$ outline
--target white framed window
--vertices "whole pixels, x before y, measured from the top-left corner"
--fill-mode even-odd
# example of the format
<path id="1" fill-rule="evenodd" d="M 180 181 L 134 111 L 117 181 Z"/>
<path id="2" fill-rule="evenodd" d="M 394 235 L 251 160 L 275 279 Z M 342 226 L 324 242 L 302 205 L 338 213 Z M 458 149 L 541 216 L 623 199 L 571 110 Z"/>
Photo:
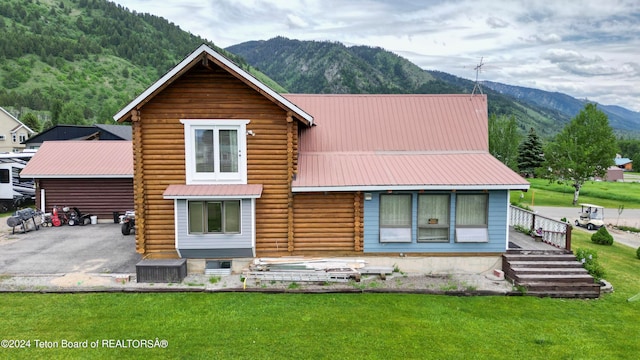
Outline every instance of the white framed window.
<path id="1" fill-rule="evenodd" d="M 240 200 L 227 200 L 223 201 L 188 201 L 188 230 L 189 234 L 239 234 L 241 231 L 241 205 Z"/>
<path id="2" fill-rule="evenodd" d="M 181 121 L 185 127 L 185 151 L 187 184 L 224 183 L 232 183 L 247 184 L 246 133 L 246 125 L 250 120 L 235 120 L 187 119 Z"/>
<path id="3" fill-rule="evenodd" d="M 27 138 L 26 134 L 19 134 L 19 139 L 20 143 L 24 142 Z"/>
<path id="4" fill-rule="evenodd" d="M 456 198 L 456 242 L 488 242 L 488 194 L 458 194 Z"/>
<path id="5" fill-rule="evenodd" d="M 4 141 L 5 139 L 5 135 L 0 135 L 0 141 Z"/>
<path id="6" fill-rule="evenodd" d="M 16 133 L 12 133 L 12 140 L 14 143 L 17 142 L 17 137 Z"/>
<path id="7" fill-rule="evenodd" d="M 385 194 L 380 196 L 380 242 L 411 242 L 411 232 L 412 198 L 411 194 Z"/>
<path id="8" fill-rule="evenodd" d="M 418 197 L 418 242 L 449 242 L 449 237 L 450 200 L 450 194 L 420 194 Z"/>

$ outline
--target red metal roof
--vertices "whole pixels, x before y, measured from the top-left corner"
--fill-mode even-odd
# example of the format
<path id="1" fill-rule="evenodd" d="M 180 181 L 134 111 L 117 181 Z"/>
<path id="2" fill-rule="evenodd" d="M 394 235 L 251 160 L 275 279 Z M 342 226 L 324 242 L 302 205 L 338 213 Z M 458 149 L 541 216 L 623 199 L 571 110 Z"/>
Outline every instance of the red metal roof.
<path id="1" fill-rule="evenodd" d="M 262 191 L 262 184 L 231 184 L 209 185 L 195 185 L 173 184 L 167 187 L 163 194 L 163 198 L 172 199 L 199 198 L 207 198 L 211 197 L 222 198 L 228 197 L 239 198 L 260 198 Z"/>
<path id="2" fill-rule="evenodd" d="M 34 178 L 133 178 L 133 153 L 131 141 L 45 141 L 21 172 L 21 177 Z"/>
<path id="3" fill-rule="evenodd" d="M 285 97 L 314 116 L 317 126 L 313 128 L 303 129 L 300 141 L 300 152 L 363 151 L 458 151 L 481 150 L 488 151 L 488 121 L 486 96 L 456 95 L 300 95 L 287 94 Z"/>
<path id="4" fill-rule="evenodd" d="M 336 191 L 409 189 L 528 189 L 529 183 L 488 153 L 488 122 L 486 96 L 456 95 L 285 95 L 288 99 L 314 116 L 316 127 L 302 129 L 300 137 L 298 173 L 293 183 L 294 191 Z"/>

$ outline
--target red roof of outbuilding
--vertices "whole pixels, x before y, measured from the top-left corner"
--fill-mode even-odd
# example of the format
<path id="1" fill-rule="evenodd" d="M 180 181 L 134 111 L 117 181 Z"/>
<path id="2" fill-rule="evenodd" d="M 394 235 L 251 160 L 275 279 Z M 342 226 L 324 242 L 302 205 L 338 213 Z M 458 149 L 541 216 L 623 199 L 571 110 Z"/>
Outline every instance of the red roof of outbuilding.
<path id="1" fill-rule="evenodd" d="M 108 141 L 45 141 L 21 172 L 21 177 L 34 178 L 133 178 L 133 153 L 131 141 Z"/>
<path id="2" fill-rule="evenodd" d="M 298 173 L 293 183 L 293 191 L 334 191 L 413 189 L 528 189 L 529 183 L 488 153 L 488 121 L 486 96 L 456 95 L 284 95 L 292 102 L 314 116 L 316 127 L 302 129 L 299 142 Z"/>

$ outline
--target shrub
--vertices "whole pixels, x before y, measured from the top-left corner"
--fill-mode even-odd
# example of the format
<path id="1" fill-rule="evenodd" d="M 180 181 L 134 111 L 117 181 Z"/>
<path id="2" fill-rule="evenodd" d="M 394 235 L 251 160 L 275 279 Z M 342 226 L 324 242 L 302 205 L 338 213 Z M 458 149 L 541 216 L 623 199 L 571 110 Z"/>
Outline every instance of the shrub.
<path id="1" fill-rule="evenodd" d="M 595 233 L 591 236 L 591 239 L 594 243 L 602 245 L 612 245 L 614 241 L 612 236 L 609 233 L 606 228 L 606 227 L 603 226 Z"/>
<path id="2" fill-rule="evenodd" d="M 599 263 L 597 259 L 598 257 L 597 252 L 593 250 L 585 249 L 577 249 L 575 254 L 578 261 L 582 262 L 584 267 L 595 280 L 596 282 L 600 280 L 604 277 L 605 273 L 604 269 Z"/>
<path id="3" fill-rule="evenodd" d="M 636 252 L 637 257 L 640 259 L 640 247 L 639 247 Z"/>

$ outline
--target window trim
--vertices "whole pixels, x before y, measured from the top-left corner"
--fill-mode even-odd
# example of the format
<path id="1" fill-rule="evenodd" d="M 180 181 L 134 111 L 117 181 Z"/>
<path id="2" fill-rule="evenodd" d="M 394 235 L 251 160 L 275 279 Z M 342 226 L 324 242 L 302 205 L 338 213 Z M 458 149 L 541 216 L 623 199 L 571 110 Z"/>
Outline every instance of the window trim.
<path id="1" fill-rule="evenodd" d="M 247 161 L 246 138 L 246 126 L 251 120 L 217 119 L 181 119 L 180 121 L 184 126 L 185 160 L 186 184 L 247 184 Z M 239 153 L 237 173 L 220 173 L 222 172 L 196 173 L 196 166 L 195 134 L 195 130 L 214 130 L 214 134 L 218 134 L 218 130 L 237 130 L 238 138 L 237 144 Z M 219 154 L 219 142 L 214 142 L 214 154 Z"/>
<path id="2" fill-rule="evenodd" d="M 200 199 L 186 200 L 186 217 L 187 225 L 186 230 L 188 235 L 200 236 L 205 235 L 242 235 L 242 199 Z M 221 203 L 221 223 L 222 231 L 218 232 L 206 231 L 207 223 L 207 211 L 209 203 Z M 226 204 L 228 202 L 238 202 L 238 232 L 232 231 L 227 232 L 225 228 Z M 192 232 L 190 224 L 190 203 L 202 203 L 202 216 L 204 232 Z"/>
<path id="3" fill-rule="evenodd" d="M 413 243 L 413 194 L 409 193 L 400 193 L 398 194 L 380 194 L 379 205 L 379 216 L 378 220 L 379 236 L 379 243 Z M 408 196 L 410 200 L 409 205 L 409 226 L 392 226 L 382 225 L 382 199 L 385 197 L 395 197 L 403 196 L 407 197 Z M 401 229 L 406 232 L 408 229 L 408 238 L 396 239 L 383 239 L 383 229 Z"/>

